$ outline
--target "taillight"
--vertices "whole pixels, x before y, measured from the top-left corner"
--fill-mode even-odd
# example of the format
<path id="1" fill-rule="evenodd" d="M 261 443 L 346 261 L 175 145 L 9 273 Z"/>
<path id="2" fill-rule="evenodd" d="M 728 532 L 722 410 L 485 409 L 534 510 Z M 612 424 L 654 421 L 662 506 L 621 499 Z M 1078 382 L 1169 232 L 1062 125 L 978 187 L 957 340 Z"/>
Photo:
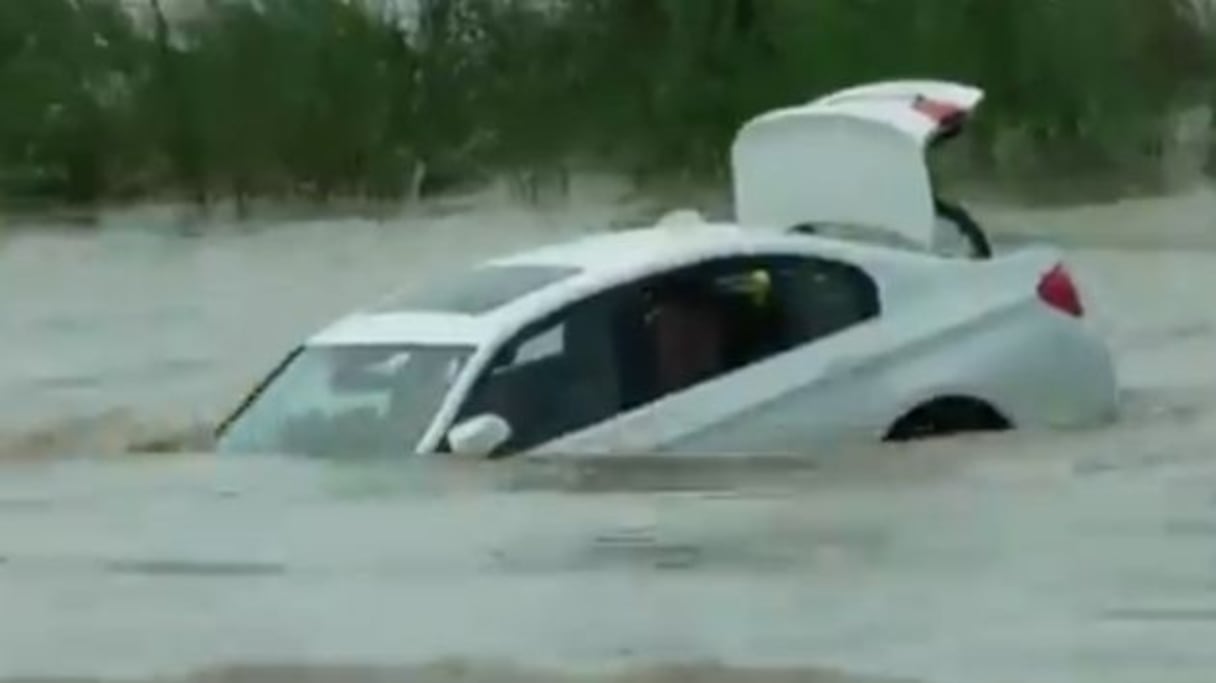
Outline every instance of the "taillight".
<path id="1" fill-rule="evenodd" d="M 1039 298 L 1048 305 L 1069 315 L 1080 318 L 1084 316 L 1085 311 L 1076 286 L 1069 272 L 1063 264 L 1059 264 L 1042 276 L 1037 289 Z"/>

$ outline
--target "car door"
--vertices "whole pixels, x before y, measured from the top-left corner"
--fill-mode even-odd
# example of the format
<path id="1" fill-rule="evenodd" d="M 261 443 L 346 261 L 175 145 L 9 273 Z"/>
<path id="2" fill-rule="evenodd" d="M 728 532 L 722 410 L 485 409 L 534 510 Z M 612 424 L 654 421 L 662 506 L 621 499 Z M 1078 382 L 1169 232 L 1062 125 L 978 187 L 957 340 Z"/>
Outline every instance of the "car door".
<path id="1" fill-rule="evenodd" d="M 648 352 L 634 344 L 638 335 L 628 325 L 637 320 L 635 290 L 622 288 L 589 297 L 525 327 L 502 345 L 469 392 L 457 414 L 456 422 L 480 415 L 493 414 L 505 419 L 511 428 L 511 439 L 499 449 L 498 456 L 526 451 L 569 434 L 581 431 L 610 419 L 639 404 L 648 389 L 637 381 L 646 377 L 633 372 L 629 362 Z"/>
<path id="2" fill-rule="evenodd" d="M 701 282 L 724 294 L 723 307 L 728 336 L 724 366 L 716 373 L 668 393 L 651 381 L 649 393 L 635 406 L 608 420 L 535 447 L 534 453 L 594 454 L 654 452 L 702 453 L 783 452 L 800 449 L 811 440 L 823 441 L 864 427 L 867 394 L 881 389 L 872 382 L 861 382 L 848 353 L 861 337 L 878 334 L 879 298 L 875 283 L 860 267 L 811 256 L 776 254 L 726 258 L 659 276 Z M 639 283 L 643 291 L 656 283 Z"/>

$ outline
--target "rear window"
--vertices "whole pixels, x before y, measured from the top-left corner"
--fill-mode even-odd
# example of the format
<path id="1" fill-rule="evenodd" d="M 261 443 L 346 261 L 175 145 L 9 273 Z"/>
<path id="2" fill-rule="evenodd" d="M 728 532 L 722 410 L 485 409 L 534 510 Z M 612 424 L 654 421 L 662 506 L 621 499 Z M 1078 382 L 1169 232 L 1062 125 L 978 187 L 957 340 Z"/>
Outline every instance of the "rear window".
<path id="1" fill-rule="evenodd" d="M 394 299 L 382 308 L 389 311 L 416 311 L 475 315 L 491 311 L 520 298 L 578 274 L 581 270 L 570 267 L 519 265 L 496 265 L 479 267 L 404 294 Z"/>

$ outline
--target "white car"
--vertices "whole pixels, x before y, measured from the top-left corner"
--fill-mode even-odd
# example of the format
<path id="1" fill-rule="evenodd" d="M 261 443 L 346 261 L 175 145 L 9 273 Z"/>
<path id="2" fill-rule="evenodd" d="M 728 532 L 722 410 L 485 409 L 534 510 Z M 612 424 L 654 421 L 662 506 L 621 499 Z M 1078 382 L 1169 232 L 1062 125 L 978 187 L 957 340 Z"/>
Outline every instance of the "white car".
<path id="1" fill-rule="evenodd" d="M 1082 427 L 1102 424 L 1117 416 L 1117 381 L 1108 347 L 1086 322 L 1082 300 L 1059 253 L 1036 247 L 991 257 L 988 244 L 964 212 L 934 198 L 925 158 L 928 147 L 958 131 L 983 97 L 977 88 L 933 81 L 900 81 L 858 87 L 799 107 L 768 113 L 743 126 L 733 148 L 736 219 L 719 225 L 685 212 L 652 227 L 603 234 L 496 259 L 430 288 L 413 291 L 340 320 L 296 349 L 219 429 L 220 451 L 331 454 L 457 453 L 481 458 L 536 453 L 584 454 L 647 453 L 715 454 L 805 452 L 855 439 L 898 440 L 973 431 Z M 975 245 L 971 259 L 939 254 L 940 218 L 954 218 Z"/>

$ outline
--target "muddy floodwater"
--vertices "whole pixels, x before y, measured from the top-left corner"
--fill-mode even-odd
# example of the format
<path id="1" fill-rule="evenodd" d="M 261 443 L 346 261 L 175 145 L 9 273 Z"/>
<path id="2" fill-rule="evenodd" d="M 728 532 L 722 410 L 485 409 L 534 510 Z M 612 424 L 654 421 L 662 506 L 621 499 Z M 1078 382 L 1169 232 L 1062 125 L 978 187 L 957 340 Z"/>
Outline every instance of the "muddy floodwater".
<path id="1" fill-rule="evenodd" d="M 4 227 L 0 244 L 0 680 L 234 681 L 918 681 L 940 683 L 1193 682 L 1216 677 L 1216 307 L 1216 191 L 1082 208 L 1031 211 L 990 205 L 979 210 L 1006 249 L 1035 239 L 1061 245 L 1082 284 L 1093 322 L 1105 332 L 1118 356 L 1126 412 L 1119 425 L 1093 432 L 1003 435 L 899 448 L 866 447 L 789 459 L 657 460 L 643 456 L 585 463 L 325 463 L 286 458 L 219 459 L 205 454 L 119 455 L 135 443 L 172 443 L 210 423 L 290 345 L 341 311 L 436 271 L 506 249 L 599 228 L 621 217 L 618 197 L 588 189 L 549 211 L 526 210 L 493 195 L 391 221 L 319 219 L 190 231 L 153 209 L 115 213 L 102 229 Z"/>

